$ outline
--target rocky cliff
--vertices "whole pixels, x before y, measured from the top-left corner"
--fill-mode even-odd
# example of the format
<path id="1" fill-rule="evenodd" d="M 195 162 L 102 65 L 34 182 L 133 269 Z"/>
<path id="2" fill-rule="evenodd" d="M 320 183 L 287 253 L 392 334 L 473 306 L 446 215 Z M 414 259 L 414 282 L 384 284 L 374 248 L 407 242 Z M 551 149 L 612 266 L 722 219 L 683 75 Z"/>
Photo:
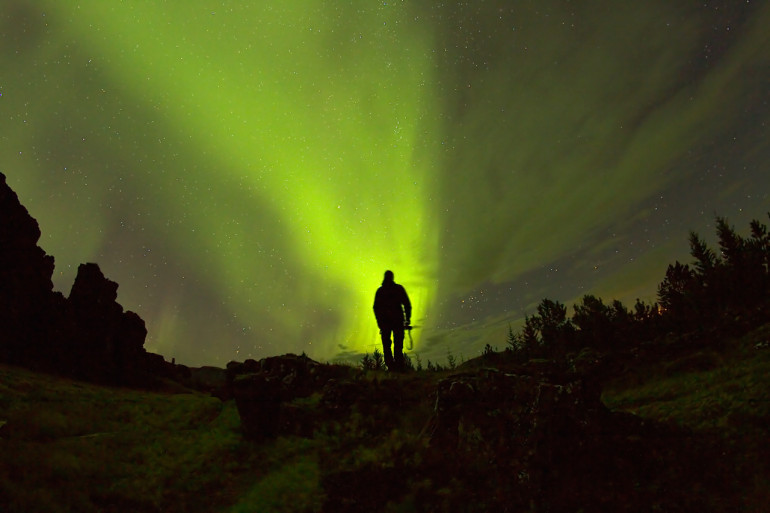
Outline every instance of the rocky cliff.
<path id="1" fill-rule="evenodd" d="M 146 384 L 167 369 L 163 357 L 146 352 L 143 347 L 147 331 L 143 320 L 135 312 L 127 311 L 116 301 L 118 284 L 106 278 L 95 263 L 81 264 L 68 298 L 53 290 L 54 259 L 38 246 L 41 233 L 37 222 L 20 202 L 16 193 L 7 185 L 5 176 L 0 172 L 0 361 L 101 383 L 118 384 Z"/>

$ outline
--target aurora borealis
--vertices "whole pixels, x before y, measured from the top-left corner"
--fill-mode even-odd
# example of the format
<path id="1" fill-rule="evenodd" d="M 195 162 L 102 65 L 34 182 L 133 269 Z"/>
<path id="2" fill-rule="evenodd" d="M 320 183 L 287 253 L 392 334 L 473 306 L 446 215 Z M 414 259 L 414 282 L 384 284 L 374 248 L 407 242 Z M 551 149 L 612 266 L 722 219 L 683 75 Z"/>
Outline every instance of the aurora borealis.
<path id="1" fill-rule="evenodd" d="M 55 287 L 68 294 L 79 262 L 98 262 L 106 276 L 120 284 L 118 302 L 147 321 L 147 349 L 189 365 L 223 365 L 228 361 L 305 351 L 315 359 L 352 358 L 379 343 L 370 304 L 386 268 L 407 288 L 414 306 L 415 350 L 424 359 L 442 360 L 448 352 L 475 357 L 486 343 L 503 347 L 507 329 L 546 296 L 570 305 L 589 292 L 608 298 L 651 300 L 669 262 L 688 259 L 687 232 L 694 229 L 711 240 L 714 214 L 726 216 L 739 232 L 770 209 L 768 124 L 770 91 L 770 4 L 758 2 L 483 1 L 466 3 L 315 1 L 282 2 L 85 0 L 76 2 L 9 0 L 0 13 L 0 169 L 42 229 L 41 247 L 56 258 Z"/>

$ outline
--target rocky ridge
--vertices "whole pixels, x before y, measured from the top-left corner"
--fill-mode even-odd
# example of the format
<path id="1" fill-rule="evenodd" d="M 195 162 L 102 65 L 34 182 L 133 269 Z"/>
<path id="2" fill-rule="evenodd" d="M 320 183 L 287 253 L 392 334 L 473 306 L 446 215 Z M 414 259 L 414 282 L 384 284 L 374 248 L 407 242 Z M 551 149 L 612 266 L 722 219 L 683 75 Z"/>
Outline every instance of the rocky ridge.
<path id="1" fill-rule="evenodd" d="M 23 366 L 101 383 L 127 385 L 147 385 L 159 376 L 171 371 L 162 356 L 147 352 L 143 347 L 147 333 L 144 321 L 135 312 L 127 311 L 116 301 L 118 284 L 106 278 L 96 263 L 86 263 L 79 266 L 76 278 L 68 297 L 53 290 L 54 258 L 37 245 L 41 235 L 38 223 L 20 202 L 16 193 L 7 185 L 5 176 L 0 172 L 0 362 Z"/>

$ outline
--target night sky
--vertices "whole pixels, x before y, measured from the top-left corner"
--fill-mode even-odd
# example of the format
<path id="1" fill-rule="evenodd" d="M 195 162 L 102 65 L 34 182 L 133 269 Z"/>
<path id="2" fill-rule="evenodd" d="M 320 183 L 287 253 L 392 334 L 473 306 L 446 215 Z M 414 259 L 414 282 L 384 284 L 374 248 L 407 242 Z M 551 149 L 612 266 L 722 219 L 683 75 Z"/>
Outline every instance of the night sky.
<path id="1" fill-rule="evenodd" d="M 319 361 L 352 358 L 379 345 L 371 302 L 386 268 L 407 288 L 414 306 L 415 351 L 424 362 L 478 356 L 486 343 L 503 349 L 510 322 L 514 326 L 546 296 L 571 306 L 588 292 L 632 306 L 636 297 L 651 303 L 669 262 L 690 260 L 686 235 L 693 229 L 714 246 L 714 214 L 724 216 L 744 235 L 753 217 L 770 223 L 770 133 L 770 3 L 763 1 L 675 2 L 660 0 L 407 2 L 403 1 L 230 1 L 4 0 L 0 15 L 0 170 L 42 229 L 41 247 L 56 258 L 54 287 L 68 295 L 79 263 L 97 262 L 106 276 L 120 284 L 118 302 L 147 321 L 146 349 L 194 366 L 304 351 Z"/>

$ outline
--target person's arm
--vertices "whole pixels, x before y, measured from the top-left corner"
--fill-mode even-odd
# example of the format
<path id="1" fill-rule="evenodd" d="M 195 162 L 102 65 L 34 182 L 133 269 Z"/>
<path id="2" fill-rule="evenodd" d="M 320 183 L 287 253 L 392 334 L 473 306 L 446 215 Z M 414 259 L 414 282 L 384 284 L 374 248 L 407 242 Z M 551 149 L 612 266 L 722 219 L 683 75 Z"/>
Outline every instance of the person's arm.
<path id="1" fill-rule="evenodd" d="M 402 286 L 403 293 L 403 297 L 402 302 L 404 309 L 406 324 L 408 325 L 410 324 L 412 309 L 410 301 L 405 289 Z"/>
<path id="2" fill-rule="evenodd" d="M 379 295 L 379 288 L 375 296 L 373 307 L 375 317 L 377 322 L 378 328 L 381 328 L 380 315 L 380 305 L 378 304 L 381 301 Z"/>

